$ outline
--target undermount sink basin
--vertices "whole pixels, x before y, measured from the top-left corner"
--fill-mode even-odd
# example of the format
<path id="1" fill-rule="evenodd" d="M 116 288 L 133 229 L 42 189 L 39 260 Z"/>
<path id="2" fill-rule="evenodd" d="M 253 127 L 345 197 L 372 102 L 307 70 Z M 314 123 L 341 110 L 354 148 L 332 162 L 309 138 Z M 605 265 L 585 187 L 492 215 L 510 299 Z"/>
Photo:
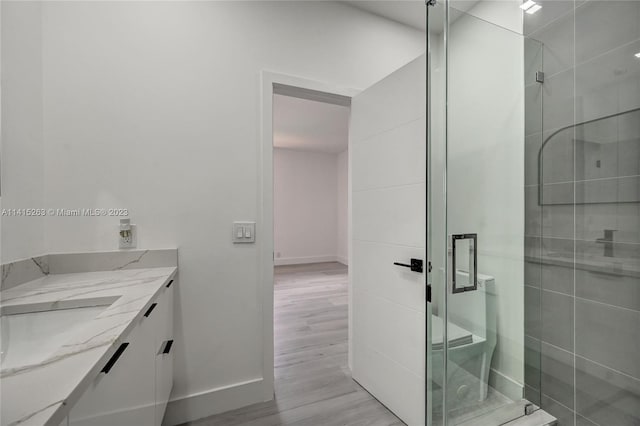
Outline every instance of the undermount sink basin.
<path id="1" fill-rule="evenodd" d="M 40 363 L 52 355 L 76 333 L 83 328 L 87 326 L 89 322 L 110 306 L 110 303 L 44 311 L 29 312 L 27 306 L 22 312 L 0 315 L 0 369 L 5 370 Z"/>

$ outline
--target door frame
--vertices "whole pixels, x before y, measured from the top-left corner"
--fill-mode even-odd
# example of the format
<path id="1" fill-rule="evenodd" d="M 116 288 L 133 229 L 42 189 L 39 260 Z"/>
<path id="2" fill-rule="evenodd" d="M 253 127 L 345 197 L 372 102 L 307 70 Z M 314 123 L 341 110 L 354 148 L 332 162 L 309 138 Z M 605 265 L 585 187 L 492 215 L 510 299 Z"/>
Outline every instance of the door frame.
<path id="1" fill-rule="evenodd" d="M 274 399 L 274 260 L 273 255 L 274 250 L 273 177 L 273 94 L 279 94 L 343 105 L 361 90 L 343 87 L 306 78 L 263 70 L 260 74 L 260 122 L 258 166 L 258 227 L 256 241 L 257 246 L 259 299 L 262 307 L 262 340 L 263 362 L 262 369 L 263 401 Z M 349 355 L 351 352 L 351 314 L 351 294 L 349 291 Z M 350 230 L 350 216 L 348 220 Z"/>

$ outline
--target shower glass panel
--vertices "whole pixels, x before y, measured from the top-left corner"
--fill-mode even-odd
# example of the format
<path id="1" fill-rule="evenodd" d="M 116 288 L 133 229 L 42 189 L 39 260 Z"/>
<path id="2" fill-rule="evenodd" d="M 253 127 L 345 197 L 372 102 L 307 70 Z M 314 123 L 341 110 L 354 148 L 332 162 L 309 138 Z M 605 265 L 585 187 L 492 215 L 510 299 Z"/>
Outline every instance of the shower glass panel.
<path id="1" fill-rule="evenodd" d="M 524 299 L 525 287 L 525 132 L 541 133 L 541 120 L 525 123 L 525 89 L 529 78 L 542 69 L 540 43 L 526 39 L 518 30 L 517 23 L 505 21 L 504 7 L 509 7 L 509 2 L 481 2 L 467 10 L 459 10 L 472 2 L 442 2 L 428 8 L 429 155 L 428 164 L 428 256 L 431 263 L 429 281 L 432 285 L 432 299 L 428 310 L 427 339 L 427 425 L 501 425 L 537 409 L 525 396 L 539 402 L 535 389 L 525 390 L 525 373 L 539 376 L 540 350 L 526 350 Z"/>

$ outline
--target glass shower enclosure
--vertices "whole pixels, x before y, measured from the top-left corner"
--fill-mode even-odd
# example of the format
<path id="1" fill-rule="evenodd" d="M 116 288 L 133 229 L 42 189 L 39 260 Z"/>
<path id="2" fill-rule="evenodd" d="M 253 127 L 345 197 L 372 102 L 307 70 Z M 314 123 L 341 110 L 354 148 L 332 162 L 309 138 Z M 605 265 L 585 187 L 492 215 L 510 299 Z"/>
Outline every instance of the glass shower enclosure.
<path id="1" fill-rule="evenodd" d="M 525 353 L 525 315 L 524 311 L 525 271 L 525 205 L 524 201 L 525 115 L 525 72 L 541 71 L 537 64 L 526 64 L 524 51 L 534 43 L 522 35 L 521 10 L 511 2 L 470 2 L 438 1 L 428 7 L 427 45 L 428 49 L 428 149 L 427 256 L 430 262 L 428 276 L 432 297 L 427 309 L 427 360 L 426 425 L 500 425 L 537 411 L 538 407 L 525 398 L 525 362 L 538 363 Z"/>

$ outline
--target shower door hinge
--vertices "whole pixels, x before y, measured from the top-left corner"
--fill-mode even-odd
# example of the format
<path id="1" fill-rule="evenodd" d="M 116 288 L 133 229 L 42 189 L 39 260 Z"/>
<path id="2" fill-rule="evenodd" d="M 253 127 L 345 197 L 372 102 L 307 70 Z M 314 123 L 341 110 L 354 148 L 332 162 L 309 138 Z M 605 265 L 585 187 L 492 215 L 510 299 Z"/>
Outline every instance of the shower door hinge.
<path id="1" fill-rule="evenodd" d="M 429 284 L 427 284 L 426 293 L 426 298 L 427 302 L 431 303 L 432 299 L 432 286 Z"/>
<path id="2" fill-rule="evenodd" d="M 536 82 L 540 83 L 544 83 L 545 73 L 541 71 L 537 71 L 535 76 Z"/>
<path id="3" fill-rule="evenodd" d="M 533 414 L 534 410 L 535 412 L 535 406 L 531 403 L 527 403 L 524 408 L 524 412 L 525 416 Z"/>

